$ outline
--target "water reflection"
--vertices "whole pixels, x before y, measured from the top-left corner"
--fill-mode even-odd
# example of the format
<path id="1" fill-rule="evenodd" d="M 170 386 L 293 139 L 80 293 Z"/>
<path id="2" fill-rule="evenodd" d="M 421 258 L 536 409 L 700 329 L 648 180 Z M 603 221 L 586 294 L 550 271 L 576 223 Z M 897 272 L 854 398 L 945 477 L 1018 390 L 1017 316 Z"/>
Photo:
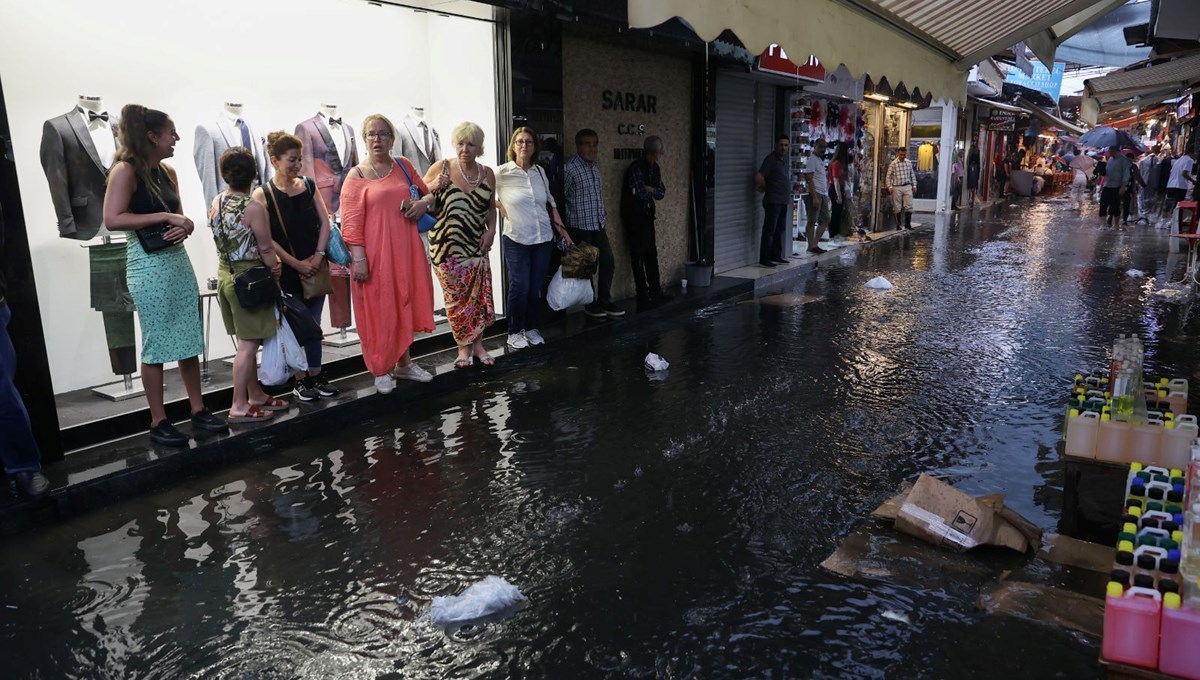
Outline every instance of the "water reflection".
<path id="1" fill-rule="evenodd" d="M 10 663 L 15 676 L 116 677 L 955 677 L 1029 674 L 1012 659 L 1039 659 L 1038 670 L 1076 677 L 1095 675 L 1095 643 L 975 613 L 973 603 L 990 572 L 934 568 L 886 581 L 835 577 L 817 566 L 900 481 L 925 470 L 943 474 L 969 492 L 1005 491 L 1012 507 L 1046 529 L 1058 522 L 1063 478 L 1056 451 L 1063 381 L 1102 360 L 1105 340 L 1134 329 L 1146 334 L 1150 369 L 1176 371 L 1196 364 L 1195 323 L 1150 293 L 1153 283 L 1123 276 L 1133 266 L 1166 281 L 1174 272 L 1162 236 L 1151 230 L 1098 229 L 1048 204 L 1000 215 L 941 217 L 930 231 L 876 244 L 817 269 L 772 299 L 731 301 L 675 316 L 640 320 L 603 341 L 569 344 L 524 362 L 519 372 L 489 374 L 459 393 L 400 404 L 389 417 L 340 429 L 302 446 L 10 542 L 0 559 L 0 580 L 29 587 L 8 593 L 0 633 L 17 642 Z M 531 606 L 513 616 L 442 631 L 427 621 L 429 603 L 495 573 L 520 587 Z M 665 380 L 649 380 L 641 364 L 651 350 L 672 362 Z M 884 273 L 897 287 L 885 293 L 864 290 L 865 280 Z"/>

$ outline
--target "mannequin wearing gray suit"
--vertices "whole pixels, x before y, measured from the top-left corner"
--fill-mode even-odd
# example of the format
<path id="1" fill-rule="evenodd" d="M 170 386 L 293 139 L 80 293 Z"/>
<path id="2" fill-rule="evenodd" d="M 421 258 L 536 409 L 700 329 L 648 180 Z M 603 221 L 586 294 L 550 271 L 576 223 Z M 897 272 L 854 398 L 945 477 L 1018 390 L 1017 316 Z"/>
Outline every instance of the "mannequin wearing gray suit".
<path id="1" fill-rule="evenodd" d="M 392 155 L 408 158 L 423 176 L 431 165 L 442 158 L 440 143 L 440 138 L 437 131 L 423 119 L 409 113 L 403 118 L 397 130 L 397 138 L 393 143 Z"/>
<path id="2" fill-rule="evenodd" d="M 228 187 L 220 175 L 217 163 L 222 154 L 230 147 L 246 147 L 253 153 L 260 178 L 254 184 L 255 188 L 273 177 L 273 169 L 269 162 L 265 148 L 265 138 L 259 136 L 253 127 L 229 110 L 220 115 L 213 124 L 196 126 L 194 143 L 194 156 L 195 164 L 203 186 L 206 206 L 212 204 L 214 198 Z M 245 124 L 245 135 L 239 122 Z M 250 145 L 244 143 L 247 137 Z"/>
<path id="3" fill-rule="evenodd" d="M 60 237 L 82 240 L 89 240 L 96 236 L 102 225 L 103 204 L 108 169 L 102 161 L 85 122 L 87 113 L 78 107 L 44 122 L 40 152 L 41 162 L 45 172 L 55 210 Z M 115 140 L 117 125 L 114 119 L 110 124 Z"/>

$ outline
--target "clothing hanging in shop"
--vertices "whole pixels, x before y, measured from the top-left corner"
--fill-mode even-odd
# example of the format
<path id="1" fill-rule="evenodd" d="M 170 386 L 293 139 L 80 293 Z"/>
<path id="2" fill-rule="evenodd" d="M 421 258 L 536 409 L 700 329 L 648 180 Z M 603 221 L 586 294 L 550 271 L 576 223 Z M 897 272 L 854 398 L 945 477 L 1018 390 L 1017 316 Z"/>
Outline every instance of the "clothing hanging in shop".
<path id="1" fill-rule="evenodd" d="M 934 170 L 934 164 L 935 148 L 932 143 L 925 143 L 920 146 L 918 150 L 918 155 L 917 170 L 923 172 L 930 172 Z"/>

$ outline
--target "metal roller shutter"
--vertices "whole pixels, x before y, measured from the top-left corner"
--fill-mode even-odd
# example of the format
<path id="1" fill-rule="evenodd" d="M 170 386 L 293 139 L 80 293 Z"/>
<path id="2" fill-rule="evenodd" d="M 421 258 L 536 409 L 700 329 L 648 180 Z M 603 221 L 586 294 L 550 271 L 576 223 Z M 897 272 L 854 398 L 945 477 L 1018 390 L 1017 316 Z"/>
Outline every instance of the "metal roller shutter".
<path id="1" fill-rule="evenodd" d="M 757 216 L 753 175 L 758 168 L 754 159 L 755 145 L 755 95 L 756 85 L 752 80 L 722 73 L 717 80 L 717 91 L 714 205 L 715 271 L 720 273 L 746 265 L 751 261 L 751 245 L 757 232 L 752 221 Z"/>

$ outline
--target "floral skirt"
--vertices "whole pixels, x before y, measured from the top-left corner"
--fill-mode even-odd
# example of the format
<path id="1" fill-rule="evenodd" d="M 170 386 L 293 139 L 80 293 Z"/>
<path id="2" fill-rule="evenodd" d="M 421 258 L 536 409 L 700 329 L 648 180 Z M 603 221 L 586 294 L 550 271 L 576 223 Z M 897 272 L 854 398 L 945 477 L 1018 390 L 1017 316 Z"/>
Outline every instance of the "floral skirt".
<path id="1" fill-rule="evenodd" d="M 489 261 L 485 256 L 463 260 L 451 256 L 435 268 L 443 291 L 448 319 L 454 339 L 458 345 L 466 345 L 473 341 L 495 321 L 495 317 Z"/>

